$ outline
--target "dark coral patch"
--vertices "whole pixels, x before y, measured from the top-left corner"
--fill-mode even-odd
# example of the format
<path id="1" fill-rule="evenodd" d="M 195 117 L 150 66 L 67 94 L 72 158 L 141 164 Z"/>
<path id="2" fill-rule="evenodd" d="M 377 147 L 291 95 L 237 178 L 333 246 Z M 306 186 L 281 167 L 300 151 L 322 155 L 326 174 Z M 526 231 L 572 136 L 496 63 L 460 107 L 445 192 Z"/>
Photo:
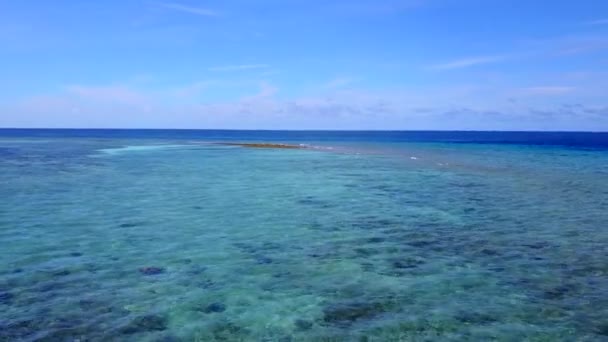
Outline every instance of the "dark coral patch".
<path id="1" fill-rule="evenodd" d="M 31 336 L 37 331 L 44 329 L 42 325 L 39 321 L 31 320 L 25 320 L 5 324 L 2 322 L 0 322 L 0 341 L 18 341 L 23 340 L 27 337 Z"/>
<path id="2" fill-rule="evenodd" d="M 499 254 L 499 252 L 493 249 L 492 249 L 485 248 L 480 251 L 480 254 L 488 256 L 494 256 Z"/>
<path id="3" fill-rule="evenodd" d="M 152 314 L 148 315 L 137 317 L 130 322 L 119 331 L 125 334 L 132 334 L 144 332 L 149 331 L 162 331 L 167 329 L 167 320 L 164 316 Z"/>
<path id="4" fill-rule="evenodd" d="M 216 324 L 211 328 L 211 332 L 216 340 L 220 341 L 224 341 L 243 340 L 238 338 L 238 335 L 243 335 L 247 334 L 247 330 L 233 323 L 228 321 L 223 321 L 225 322 L 220 322 Z"/>
<path id="5" fill-rule="evenodd" d="M 564 298 L 567 295 L 573 290 L 573 286 L 564 285 L 560 285 L 562 286 L 557 286 L 553 288 L 543 291 L 543 298 L 551 300 L 555 300 Z"/>
<path id="6" fill-rule="evenodd" d="M 203 312 L 208 313 L 220 313 L 225 311 L 226 310 L 226 306 L 223 303 L 217 302 L 210 304 L 203 309 Z"/>
<path id="7" fill-rule="evenodd" d="M 415 268 L 423 264 L 425 264 L 424 263 L 423 259 L 416 257 L 406 257 L 408 258 L 396 259 L 392 260 L 391 262 L 391 266 L 396 269 L 406 269 Z"/>
<path id="8" fill-rule="evenodd" d="M 14 297 L 14 296 L 12 293 L 8 292 L 0 292 L 0 304 L 10 304 L 10 303 Z"/>
<path id="9" fill-rule="evenodd" d="M 435 243 L 434 241 L 424 240 L 420 240 L 416 241 L 412 241 L 408 243 L 408 245 L 421 248 L 430 246 L 434 244 Z"/>
<path id="10" fill-rule="evenodd" d="M 273 263 L 273 259 L 270 258 L 265 256 L 257 256 L 255 259 L 257 264 L 269 264 Z"/>
<path id="11" fill-rule="evenodd" d="M 54 277 L 61 277 L 70 275 L 71 273 L 70 271 L 66 269 L 61 269 L 63 270 L 56 270 L 51 272 L 51 275 Z"/>
<path id="12" fill-rule="evenodd" d="M 454 317 L 459 321 L 468 324 L 479 324 L 477 325 L 489 324 L 497 321 L 498 319 L 491 315 L 483 313 L 473 312 L 461 312 Z"/>
<path id="13" fill-rule="evenodd" d="M 139 269 L 139 272 L 145 275 L 157 275 L 165 272 L 164 268 L 158 267 L 143 267 Z"/>
<path id="14" fill-rule="evenodd" d="M 296 329 L 301 331 L 308 330 L 312 328 L 313 324 L 311 321 L 300 319 L 296 319 L 294 323 L 294 324 L 296 327 Z"/>
<path id="15" fill-rule="evenodd" d="M 536 243 L 531 243 L 523 244 L 524 247 L 527 247 L 533 249 L 541 249 L 549 247 L 551 245 L 547 242 L 534 242 Z"/>
<path id="16" fill-rule="evenodd" d="M 356 321 L 364 319 L 370 319 L 383 313 L 387 310 L 381 303 L 373 302 L 350 302 L 333 304 L 323 309 L 323 321 L 326 323 L 340 325 L 349 325 Z"/>
<path id="17" fill-rule="evenodd" d="M 599 335 L 606 336 L 608 336 L 608 321 L 598 324 L 594 329 L 595 333 Z"/>

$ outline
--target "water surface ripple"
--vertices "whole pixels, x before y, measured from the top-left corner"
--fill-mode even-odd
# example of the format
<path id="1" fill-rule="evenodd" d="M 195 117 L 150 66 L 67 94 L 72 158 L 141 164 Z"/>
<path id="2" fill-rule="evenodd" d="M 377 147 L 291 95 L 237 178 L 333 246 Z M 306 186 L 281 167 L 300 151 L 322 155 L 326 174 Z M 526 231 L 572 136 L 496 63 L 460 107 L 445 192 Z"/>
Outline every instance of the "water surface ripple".
<path id="1" fill-rule="evenodd" d="M 601 150 L 509 144 L 458 144 L 446 143 L 294 141 L 335 148 L 331 150 L 286 149 L 257 149 L 209 144 L 201 140 L 139 139 L 97 137 L 57 138 L 10 137 L 0 139 L 0 341 L 389 341 L 412 340 L 591 341 L 608 339 L 608 152 Z"/>

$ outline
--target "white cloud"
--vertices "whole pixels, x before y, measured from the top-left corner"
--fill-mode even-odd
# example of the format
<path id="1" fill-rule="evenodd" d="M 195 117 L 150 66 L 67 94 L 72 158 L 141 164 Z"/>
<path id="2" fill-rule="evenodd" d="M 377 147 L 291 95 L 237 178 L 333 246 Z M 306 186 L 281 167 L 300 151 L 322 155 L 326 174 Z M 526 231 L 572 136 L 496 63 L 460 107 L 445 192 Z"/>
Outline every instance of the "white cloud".
<path id="1" fill-rule="evenodd" d="M 519 93 L 523 95 L 530 95 L 551 96 L 562 95 L 570 93 L 576 90 L 574 87 L 564 86 L 538 86 L 532 87 L 521 88 Z"/>
<path id="2" fill-rule="evenodd" d="M 146 90 L 131 85 L 91 86 L 69 86 L 59 93 L 26 98 L 21 101 L 0 103 L 0 113 L 10 113 L 0 117 L 0 127 L 76 127 L 175 128 L 316 129 L 555 129 L 566 130 L 580 129 L 608 130 L 607 104 L 603 94 L 593 95 L 595 100 L 581 102 L 582 89 L 562 85 L 547 85 L 531 87 L 498 88 L 489 86 L 417 87 L 378 91 L 329 89 L 321 94 L 306 96 L 276 97 L 279 90 L 275 85 L 260 81 L 255 89 L 250 85 L 249 95 L 227 100 L 204 100 L 199 91 L 209 84 L 202 82 L 183 87 L 182 91 L 171 91 L 177 88 Z M 514 95 L 517 100 L 509 101 Z"/>
<path id="3" fill-rule="evenodd" d="M 560 55 L 573 55 L 577 54 L 590 53 L 602 50 L 608 49 L 608 37 L 591 37 L 587 38 L 573 39 L 571 41 L 565 42 L 564 46 L 559 49 L 557 53 Z"/>
<path id="4" fill-rule="evenodd" d="M 260 92 L 255 96 L 260 97 L 269 97 L 274 95 L 278 92 L 278 88 L 266 82 L 262 82 L 260 85 Z"/>
<path id="5" fill-rule="evenodd" d="M 179 11 L 191 14 L 210 17 L 219 16 L 219 13 L 213 10 L 205 8 L 189 6 L 177 3 L 160 3 L 159 6 L 169 9 Z"/>
<path id="6" fill-rule="evenodd" d="M 113 103 L 136 105 L 146 104 L 150 99 L 142 93 L 125 86 L 117 85 L 119 86 L 94 86 L 72 85 L 65 88 L 68 95 L 80 100 L 90 101 L 94 102 Z"/>
<path id="7" fill-rule="evenodd" d="M 479 57 L 474 57 L 461 59 L 444 63 L 434 65 L 430 67 L 430 69 L 437 70 L 448 70 L 466 68 L 475 66 L 480 65 L 493 63 L 502 61 L 508 58 L 505 56 L 483 56 Z"/>
<path id="8" fill-rule="evenodd" d="M 241 101 L 249 102 L 259 100 L 267 100 L 273 97 L 279 90 L 278 88 L 272 85 L 267 82 L 261 82 L 259 85 L 259 92 L 251 96 L 247 96 L 241 99 Z"/>

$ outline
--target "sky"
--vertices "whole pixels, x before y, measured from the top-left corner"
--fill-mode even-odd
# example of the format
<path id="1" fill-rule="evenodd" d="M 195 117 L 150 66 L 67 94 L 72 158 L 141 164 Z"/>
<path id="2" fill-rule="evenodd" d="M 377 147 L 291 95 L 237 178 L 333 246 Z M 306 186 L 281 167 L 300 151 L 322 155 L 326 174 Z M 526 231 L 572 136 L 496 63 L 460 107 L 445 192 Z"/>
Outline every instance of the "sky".
<path id="1" fill-rule="evenodd" d="M 519 130 L 608 131 L 608 0 L 301 0 L 115 0 L 93 1 L 69 0 L 0 0 L 0 127 L 51 128 L 321 129 L 366 130 Z"/>

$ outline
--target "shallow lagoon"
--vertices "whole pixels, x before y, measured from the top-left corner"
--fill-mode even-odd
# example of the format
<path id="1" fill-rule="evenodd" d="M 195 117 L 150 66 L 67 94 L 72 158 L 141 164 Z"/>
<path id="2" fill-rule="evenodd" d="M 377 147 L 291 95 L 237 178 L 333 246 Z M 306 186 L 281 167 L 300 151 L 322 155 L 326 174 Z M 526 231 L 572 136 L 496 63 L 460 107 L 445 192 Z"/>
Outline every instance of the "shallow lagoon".
<path id="1" fill-rule="evenodd" d="M 259 149 L 209 144 L 203 139 L 56 138 L 14 137 L 0 139 L 0 245 L 0 340 L 35 340 L 250 341 L 533 340 L 608 340 L 608 195 L 608 153 L 604 150 L 519 145 L 288 140 L 284 142 L 313 144 L 320 149 Z"/>

